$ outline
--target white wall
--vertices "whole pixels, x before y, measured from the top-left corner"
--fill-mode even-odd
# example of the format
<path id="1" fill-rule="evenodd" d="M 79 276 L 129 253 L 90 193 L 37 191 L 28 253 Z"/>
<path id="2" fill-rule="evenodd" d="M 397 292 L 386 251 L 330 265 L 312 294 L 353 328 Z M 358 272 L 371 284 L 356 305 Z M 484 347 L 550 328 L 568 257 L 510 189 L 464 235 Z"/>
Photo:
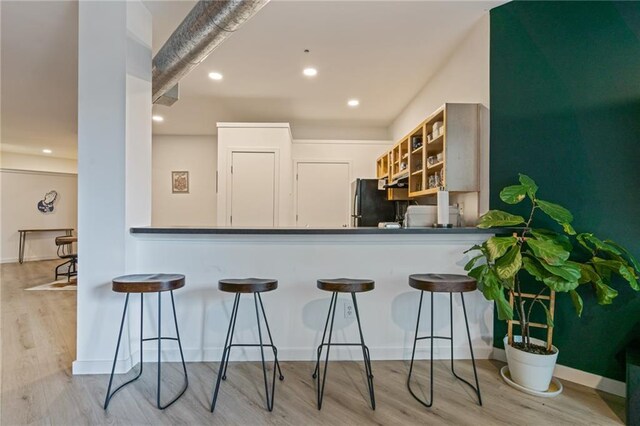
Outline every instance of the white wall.
<path id="1" fill-rule="evenodd" d="M 1 169 L 0 174 L 0 207 L 2 211 L 0 229 L 1 259 L 2 263 L 18 261 L 19 238 L 18 229 L 57 228 L 72 228 L 77 229 L 77 175 L 70 174 L 9 170 Z M 61 232 L 51 232 L 49 233 L 28 233 L 25 248 L 25 260 L 57 259 L 54 237 L 65 233 Z M 37 204 L 50 190 L 57 190 L 58 196 L 52 213 L 42 213 L 37 208 Z"/>
<path id="2" fill-rule="evenodd" d="M 217 214 L 216 207 L 217 138 L 213 136 L 173 136 L 153 135 L 152 164 L 153 171 L 152 186 L 152 226 L 215 226 Z M 172 193 L 171 176 L 171 171 L 189 171 L 189 194 Z"/>
<path id="3" fill-rule="evenodd" d="M 484 107 L 481 117 L 480 160 L 480 196 L 477 202 L 475 194 L 468 194 L 458 199 L 452 198 L 452 202 L 462 202 L 468 207 L 480 204 L 477 212 L 467 207 L 465 213 L 466 221 L 473 221 L 475 217 L 488 209 L 489 191 L 489 33 L 489 15 L 487 12 L 474 26 L 463 40 L 454 50 L 446 62 L 394 121 L 391 127 L 391 133 L 394 141 L 399 140 L 441 105 L 447 102 L 454 103 L 481 103 Z"/>
<path id="4" fill-rule="evenodd" d="M 49 172 L 68 173 L 74 174 L 77 173 L 77 160 L 73 159 L 52 157 L 41 155 L 33 155 L 16 153 L 4 151 L 0 153 L 0 168 L 5 169 Z"/>
<path id="5" fill-rule="evenodd" d="M 331 160 L 347 162 L 350 164 L 351 181 L 357 178 L 376 178 L 376 159 L 385 152 L 389 150 L 393 144 L 390 140 L 293 140 L 292 155 L 294 161 L 313 160 Z"/>
<path id="6" fill-rule="evenodd" d="M 151 225 L 151 84 L 151 14 L 140 1 L 122 2 L 80 2 L 78 25 L 78 171 L 80 178 L 78 184 L 78 248 L 80 259 L 77 302 L 77 349 L 75 364 L 109 357 L 96 341 L 112 347 L 118 335 L 117 319 L 122 315 L 123 297 L 111 291 L 111 280 L 117 276 L 137 271 L 135 243 L 129 233 L 129 227 Z M 131 320 L 131 334 L 125 335 L 121 356 L 129 357 L 129 337 L 136 339 L 136 320 Z M 139 305 L 134 302 L 130 308 L 129 318 L 134 318 Z"/>

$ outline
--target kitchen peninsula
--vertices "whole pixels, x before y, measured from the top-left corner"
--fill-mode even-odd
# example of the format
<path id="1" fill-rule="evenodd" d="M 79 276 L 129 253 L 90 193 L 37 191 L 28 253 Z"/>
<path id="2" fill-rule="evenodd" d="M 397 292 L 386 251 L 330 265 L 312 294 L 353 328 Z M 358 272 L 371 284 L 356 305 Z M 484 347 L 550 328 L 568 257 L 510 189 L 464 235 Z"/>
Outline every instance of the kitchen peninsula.
<path id="1" fill-rule="evenodd" d="M 468 257 L 462 251 L 487 238 L 492 231 L 469 228 L 440 229 L 430 228 L 403 229 L 353 228 L 326 229 L 288 228 L 246 228 L 131 227 L 135 271 L 178 271 L 186 276 L 186 287 L 175 294 L 182 341 L 187 361 L 217 361 L 220 357 L 233 297 L 217 290 L 217 280 L 230 277 L 267 277 L 279 280 L 279 289 L 263 297 L 274 339 L 278 344 L 280 360 L 313 360 L 322 331 L 330 296 L 315 287 L 318 278 L 359 277 L 376 280 L 376 290 L 360 295 L 359 308 L 372 359 L 409 359 L 414 330 L 419 294 L 408 286 L 408 274 L 425 272 L 461 273 Z M 477 291 L 466 298 L 474 350 L 477 358 L 487 358 L 492 350 L 493 306 Z M 341 339 L 358 335 L 348 297 L 339 297 L 335 329 Z M 257 337 L 252 303 L 241 304 L 236 332 L 238 341 L 254 341 Z M 449 334 L 449 303 L 447 295 L 436 295 L 435 320 L 436 335 Z M 455 357 L 468 358 L 463 321 L 455 317 Z M 361 359 L 362 354 L 359 349 L 338 348 L 331 359 Z M 259 351 L 237 351 L 232 354 L 232 360 L 259 359 Z M 75 361 L 74 372 L 105 371 L 94 364 Z M 436 356 L 448 357 L 448 342 L 436 342 Z M 135 351 L 130 358 L 120 361 L 119 370 L 127 371 L 136 356 Z M 426 357 L 428 344 L 423 346 L 416 356 Z M 171 359 L 177 359 L 178 350 L 165 353 Z M 454 310 L 459 308 L 460 298 L 454 298 Z M 155 306 L 151 302 L 144 310 L 153 312 Z M 104 342 L 106 354 L 112 342 Z M 420 328 L 428 329 L 428 320 Z"/>

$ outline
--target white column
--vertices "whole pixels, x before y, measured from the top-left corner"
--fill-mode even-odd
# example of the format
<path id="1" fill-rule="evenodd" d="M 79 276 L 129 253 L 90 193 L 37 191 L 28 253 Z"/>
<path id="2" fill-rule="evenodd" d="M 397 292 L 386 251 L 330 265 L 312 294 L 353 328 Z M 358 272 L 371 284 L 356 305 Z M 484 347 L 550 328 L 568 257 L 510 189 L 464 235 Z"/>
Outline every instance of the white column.
<path id="1" fill-rule="evenodd" d="M 150 225 L 151 190 L 151 16 L 141 1 L 80 1 L 79 5 L 78 88 L 78 230 L 79 265 L 77 308 L 77 356 L 73 366 L 74 374 L 89 372 L 108 372 L 113 355 L 124 298 L 111 292 L 111 279 L 115 276 L 131 272 L 135 265 L 135 243 L 128 233 L 129 226 Z M 128 369 L 131 356 L 127 334 L 123 340 L 120 358 L 126 361 L 119 366 L 120 371 Z"/>

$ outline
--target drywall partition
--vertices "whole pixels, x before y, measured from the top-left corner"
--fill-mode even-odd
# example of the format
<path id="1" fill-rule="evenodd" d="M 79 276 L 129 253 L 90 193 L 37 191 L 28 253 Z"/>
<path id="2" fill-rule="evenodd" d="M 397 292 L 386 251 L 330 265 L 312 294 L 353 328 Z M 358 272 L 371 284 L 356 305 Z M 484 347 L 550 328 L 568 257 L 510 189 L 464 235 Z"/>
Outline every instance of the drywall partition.
<path id="1" fill-rule="evenodd" d="M 500 189 L 515 182 L 519 172 L 529 174 L 539 185 L 538 197 L 566 206 L 573 214 L 576 232 L 592 231 L 600 238 L 609 238 L 629 248 L 636 257 L 640 257 L 640 203 L 637 198 L 637 189 L 640 182 L 640 86 L 637 79 L 640 74 L 640 2 L 586 2 L 512 2 L 491 11 L 491 208 L 508 209 L 499 199 Z M 614 286 L 620 293 L 611 306 L 597 306 L 589 286 L 579 286 L 578 291 L 584 299 L 584 311 L 581 319 L 576 316 L 569 297 L 561 293 L 557 298 L 554 335 L 554 343 L 559 349 L 559 364 L 618 380 L 624 379 L 623 348 L 630 339 L 640 337 L 640 293 L 631 290 L 624 281 L 616 281 Z M 501 322 L 495 322 L 494 345 L 501 347 L 506 328 Z"/>
<path id="2" fill-rule="evenodd" d="M 216 181 L 217 159 L 217 136 L 191 136 L 183 135 L 169 136 L 153 135 L 152 226 L 216 226 Z M 173 193 L 171 175 L 172 171 L 189 171 L 189 193 Z"/>
<path id="3" fill-rule="evenodd" d="M 29 171 L 0 169 L 0 203 L 2 210 L 0 231 L 1 263 L 18 262 L 19 234 L 18 229 L 67 228 L 77 228 L 77 176 L 73 174 L 54 173 Z M 54 242 L 55 236 L 64 235 L 63 231 L 43 233 L 28 233 L 25 249 L 25 261 L 57 258 L 56 249 Z M 54 203 L 54 211 L 42 212 L 37 208 L 37 203 L 44 198 L 45 194 L 54 189 L 58 195 Z"/>
<path id="4" fill-rule="evenodd" d="M 489 14 L 487 13 L 478 20 L 465 37 L 452 52 L 449 58 L 435 74 L 431 77 L 423 88 L 394 121 L 391 127 L 391 133 L 394 141 L 398 141 L 429 115 L 445 103 L 477 103 L 482 104 L 480 120 L 480 187 L 479 200 L 474 192 L 466 195 L 452 198 L 452 202 L 460 202 L 465 204 L 465 218 L 470 224 L 482 213 L 488 209 L 489 189 L 489 128 L 488 124 L 489 92 Z"/>
<path id="5" fill-rule="evenodd" d="M 107 372 L 118 331 L 117 323 L 121 317 L 123 299 L 111 292 L 111 279 L 116 276 L 135 271 L 136 254 L 133 241 L 128 232 L 130 226 L 150 225 L 151 186 L 151 15 L 140 1 L 124 2 L 79 2 L 78 101 L 78 215 L 80 267 L 78 279 L 77 312 L 77 353 L 73 368 L 74 373 L 93 372 Z M 131 366 L 129 341 L 126 335 L 118 371 L 125 371 Z M 135 318 L 136 307 L 134 302 L 131 318 Z"/>
<path id="6" fill-rule="evenodd" d="M 291 133 L 289 123 L 218 123 L 217 194 L 217 224 L 221 226 L 231 226 L 230 212 L 231 204 L 231 193 L 230 189 L 231 177 L 231 156 L 234 151 L 244 152 L 274 152 L 276 159 L 276 210 L 276 226 L 289 226 L 293 224 L 292 203 L 292 190 Z"/>

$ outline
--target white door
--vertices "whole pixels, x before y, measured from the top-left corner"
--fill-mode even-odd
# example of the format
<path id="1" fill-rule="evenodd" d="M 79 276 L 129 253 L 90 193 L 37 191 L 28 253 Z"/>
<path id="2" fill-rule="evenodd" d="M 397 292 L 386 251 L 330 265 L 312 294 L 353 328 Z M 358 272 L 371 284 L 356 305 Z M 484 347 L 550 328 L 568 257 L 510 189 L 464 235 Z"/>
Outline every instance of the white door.
<path id="1" fill-rule="evenodd" d="M 275 174 L 276 168 L 274 152 L 233 152 L 231 166 L 231 208 L 229 222 L 233 227 L 271 227 L 275 225 L 275 195 Z"/>
<path id="2" fill-rule="evenodd" d="M 350 187 L 349 164 L 342 162 L 298 162 L 296 173 L 296 192 L 297 196 L 296 215 L 296 226 L 323 227 L 341 227 L 349 225 L 350 207 Z"/>

